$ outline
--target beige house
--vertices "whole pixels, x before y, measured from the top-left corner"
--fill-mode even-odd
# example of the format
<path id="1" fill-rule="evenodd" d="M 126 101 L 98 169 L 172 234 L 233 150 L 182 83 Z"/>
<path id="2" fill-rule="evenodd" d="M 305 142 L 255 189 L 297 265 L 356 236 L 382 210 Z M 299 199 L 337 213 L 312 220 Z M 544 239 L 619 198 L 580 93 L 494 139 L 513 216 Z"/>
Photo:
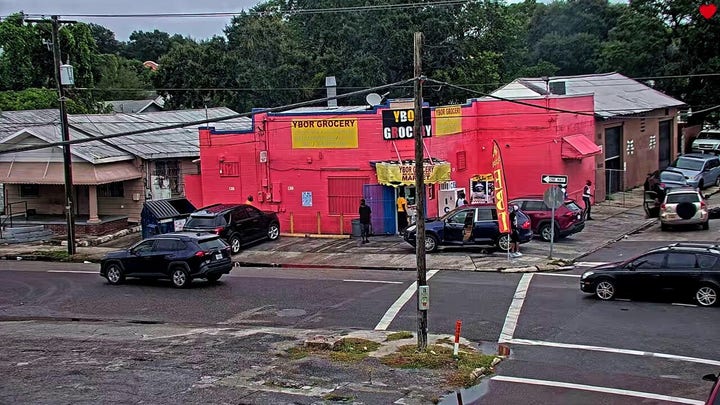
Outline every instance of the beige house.
<path id="1" fill-rule="evenodd" d="M 681 150 L 677 127 L 678 110 L 685 104 L 646 85 L 617 73 L 518 79 L 492 93 L 493 96 L 508 98 L 540 98 L 566 94 L 573 95 L 590 94 L 594 95 L 595 143 L 602 148 L 603 153 L 596 156 L 596 174 L 594 180 L 596 201 L 604 200 L 607 194 L 630 189 L 642 185 L 650 172 L 666 168 Z"/>
<path id="2" fill-rule="evenodd" d="M 68 116 L 71 139 L 86 139 L 90 141 L 71 145 L 73 181 L 74 211 L 76 218 L 76 234 L 101 234 L 125 228 L 130 224 L 139 223 L 144 201 L 184 196 L 184 174 L 197 174 L 199 151 L 197 125 L 173 129 L 152 130 L 161 127 L 235 115 L 235 111 L 225 108 L 208 109 L 153 112 L 140 114 L 116 114 L 72 115 Z M 15 220 L 44 225 L 58 234 L 66 233 L 64 176 L 62 147 L 56 146 L 29 151 L 0 154 L 0 183 L 3 187 L 3 203 L 5 218 L 11 215 Z M 39 145 L 61 141 L 58 110 L 0 112 L 0 152 L 31 145 Z M 216 127 L 250 128 L 250 119 L 244 118 L 211 124 Z M 130 132 L 131 131 L 149 131 L 144 133 L 101 140 L 92 140 L 93 136 Z"/>

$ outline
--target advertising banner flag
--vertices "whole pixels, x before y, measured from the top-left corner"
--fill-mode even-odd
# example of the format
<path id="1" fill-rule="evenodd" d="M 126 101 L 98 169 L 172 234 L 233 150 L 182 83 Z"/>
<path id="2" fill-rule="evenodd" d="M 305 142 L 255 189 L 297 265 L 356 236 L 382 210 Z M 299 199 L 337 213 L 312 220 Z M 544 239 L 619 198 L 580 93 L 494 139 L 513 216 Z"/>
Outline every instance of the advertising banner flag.
<path id="1" fill-rule="evenodd" d="M 510 233 L 511 227 L 508 210 L 508 205 L 506 185 L 505 181 L 504 170 L 501 153 L 498 143 L 494 139 L 493 143 L 492 160 L 492 170 L 494 185 L 495 203 L 498 217 L 499 231 L 502 233 Z"/>

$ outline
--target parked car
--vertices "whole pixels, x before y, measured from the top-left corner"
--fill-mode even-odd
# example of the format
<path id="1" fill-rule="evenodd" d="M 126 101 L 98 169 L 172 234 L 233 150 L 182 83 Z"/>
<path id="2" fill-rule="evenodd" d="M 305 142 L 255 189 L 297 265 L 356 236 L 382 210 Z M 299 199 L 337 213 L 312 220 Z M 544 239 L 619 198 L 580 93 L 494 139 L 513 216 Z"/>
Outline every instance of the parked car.
<path id="1" fill-rule="evenodd" d="M 601 300 L 609 300 L 621 295 L 633 295 L 659 293 L 668 293 L 682 297 L 693 298 L 700 306 L 710 306 L 717 305 L 720 291 L 720 246 L 709 244 L 678 243 L 654 249 L 627 260 L 594 267 L 583 273 L 581 277 L 580 286 L 583 292 L 592 293 Z"/>
<path id="2" fill-rule="evenodd" d="M 644 203 L 646 214 L 651 218 L 659 217 L 660 206 L 664 200 L 667 190 L 674 188 L 689 186 L 683 173 L 670 169 L 660 171 L 656 171 L 649 174 L 645 182 L 644 187 L 645 192 L 644 197 Z"/>
<path id="3" fill-rule="evenodd" d="M 110 284 L 116 285 L 124 282 L 127 277 L 162 279 L 170 279 L 173 285 L 179 288 L 188 287 L 194 278 L 203 278 L 215 283 L 223 274 L 228 274 L 233 266 L 230 253 L 230 247 L 217 235 L 202 233 L 179 232 L 159 235 L 141 241 L 128 249 L 108 253 L 101 261 L 100 275 L 106 278 Z"/>
<path id="4" fill-rule="evenodd" d="M 273 212 L 262 211 L 250 205 L 244 204 L 216 204 L 199 209 L 190 215 L 185 225 L 184 230 L 195 232 L 205 231 L 217 234 L 230 244 L 232 254 L 237 254 L 244 245 L 263 240 L 277 240 L 280 234 L 280 228 L 278 216 Z"/>
<path id="5" fill-rule="evenodd" d="M 668 230 L 671 226 L 684 225 L 701 225 L 703 230 L 709 230 L 709 211 L 703 195 L 694 188 L 685 187 L 668 190 L 664 200 L 660 207 L 660 214 L 661 230 Z"/>
<path id="6" fill-rule="evenodd" d="M 703 380 L 713 382 L 711 390 L 705 405 L 720 405 L 720 373 L 716 374 L 707 374 L 703 376 Z"/>
<path id="7" fill-rule="evenodd" d="M 683 173 L 689 186 L 703 189 L 712 185 L 720 186 L 720 157 L 712 154 L 705 154 L 691 153 L 679 156 L 676 160 L 671 163 L 670 168 L 675 171 Z"/>
<path id="8" fill-rule="evenodd" d="M 522 212 L 529 216 L 531 220 L 533 232 L 545 241 L 550 241 L 551 237 L 551 227 L 552 209 L 545 204 L 542 196 L 529 196 L 516 199 L 510 202 L 519 206 Z M 563 205 L 555 209 L 555 227 L 554 231 L 555 239 L 563 238 L 583 230 L 585 226 L 584 211 L 573 199 L 566 199 Z"/>
<path id="9" fill-rule="evenodd" d="M 697 138 L 692 142 L 691 147 L 692 152 L 701 153 L 709 153 L 720 154 L 720 129 L 709 129 L 707 130 L 703 130 L 699 133 Z"/>
<path id="10" fill-rule="evenodd" d="M 499 229 L 497 212 L 494 204 L 472 204 L 462 206 L 449 212 L 442 217 L 426 219 L 425 227 L 426 231 L 425 238 L 425 246 L 428 253 L 436 252 L 440 246 L 476 246 L 480 245 L 495 246 L 501 250 L 507 250 L 510 242 L 509 235 L 500 233 Z M 531 221 L 522 211 L 517 212 L 518 225 L 520 229 L 519 240 L 521 244 L 528 242 L 532 239 Z M 404 240 L 414 247 L 416 242 L 416 225 L 412 224 L 404 231 Z M 466 229 L 472 233 L 466 238 L 464 233 Z"/>

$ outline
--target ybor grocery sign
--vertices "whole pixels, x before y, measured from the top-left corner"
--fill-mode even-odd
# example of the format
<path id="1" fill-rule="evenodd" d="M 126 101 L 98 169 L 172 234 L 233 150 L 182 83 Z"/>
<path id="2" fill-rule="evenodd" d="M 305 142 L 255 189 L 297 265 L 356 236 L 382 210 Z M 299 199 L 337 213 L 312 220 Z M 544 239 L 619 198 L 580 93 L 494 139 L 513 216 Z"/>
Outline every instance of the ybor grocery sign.
<path id="1" fill-rule="evenodd" d="M 412 139 L 414 135 L 415 113 L 414 109 L 399 109 L 395 110 L 382 110 L 383 135 L 383 139 L 387 140 L 406 139 Z M 423 108 L 422 113 L 422 122 L 421 129 L 423 137 L 432 137 L 431 113 L 429 108 Z"/>

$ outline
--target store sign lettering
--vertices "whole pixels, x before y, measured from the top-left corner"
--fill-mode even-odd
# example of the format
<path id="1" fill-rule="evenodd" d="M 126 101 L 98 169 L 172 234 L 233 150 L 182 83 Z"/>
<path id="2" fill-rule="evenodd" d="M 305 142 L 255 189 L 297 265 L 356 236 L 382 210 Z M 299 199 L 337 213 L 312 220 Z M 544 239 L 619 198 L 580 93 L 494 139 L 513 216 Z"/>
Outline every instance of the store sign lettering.
<path id="1" fill-rule="evenodd" d="M 416 166 L 404 165 L 400 167 L 401 173 L 401 178 L 403 183 L 408 182 L 414 182 L 416 178 L 415 167 Z M 424 179 L 428 179 L 433 175 L 434 167 L 430 165 L 423 166 Z"/>
<path id="2" fill-rule="evenodd" d="M 383 134 L 383 139 L 387 140 L 406 139 L 413 139 L 414 135 L 415 112 L 414 109 L 403 109 L 399 110 L 382 110 Z M 423 108 L 421 129 L 423 137 L 432 137 L 431 113 L 429 108 Z"/>
<path id="3" fill-rule="evenodd" d="M 296 119 L 291 121 L 292 149 L 298 149 L 350 148 L 358 148 L 358 121 L 356 117 L 352 119 Z"/>

